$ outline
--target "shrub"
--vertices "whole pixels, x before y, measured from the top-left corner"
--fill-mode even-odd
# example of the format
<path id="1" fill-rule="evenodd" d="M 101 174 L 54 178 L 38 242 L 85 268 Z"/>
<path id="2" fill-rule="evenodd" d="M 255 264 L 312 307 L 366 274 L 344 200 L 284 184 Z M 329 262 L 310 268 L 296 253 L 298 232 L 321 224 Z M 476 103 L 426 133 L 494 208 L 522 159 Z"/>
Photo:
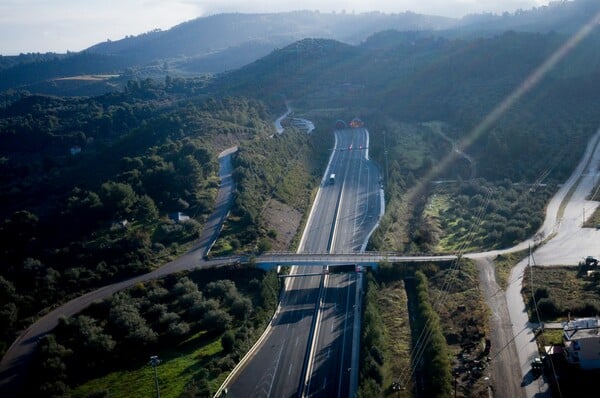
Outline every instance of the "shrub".
<path id="1" fill-rule="evenodd" d="M 537 301 L 537 307 L 539 312 L 542 319 L 552 319 L 556 318 L 560 316 L 562 311 L 556 304 L 553 299 L 549 298 L 543 298 Z"/>
<path id="2" fill-rule="evenodd" d="M 227 353 L 229 353 L 233 351 L 235 343 L 235 337 L 232 331 L 227 331 L 222 335 L 221 340 L 221 344 L 223 348 L 223 350 Z"/>

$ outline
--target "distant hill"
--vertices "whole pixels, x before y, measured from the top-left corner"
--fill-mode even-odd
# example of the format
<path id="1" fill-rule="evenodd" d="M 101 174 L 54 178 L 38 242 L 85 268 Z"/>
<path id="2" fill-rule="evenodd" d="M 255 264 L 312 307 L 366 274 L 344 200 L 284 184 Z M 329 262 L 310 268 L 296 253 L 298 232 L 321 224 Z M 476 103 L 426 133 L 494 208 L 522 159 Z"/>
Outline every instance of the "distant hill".
<path id="1" fill-rule="evenodd" d="M 105 74 L 120 73 L 130 64 L 124 57 L 109 55 L 82 52 L 61 56 L 57 55 L 50 57 L 33 58 L 29 56 L 24 56 L 24 61 L 12 66 L 4 69 L 0 69 L 0 90 L 5 90 L 11 88 L 27 88 L 47 82 L 52 79 L 86 74 Z M 44 90 L 40 92 L 48 92 Z"/>
<path id="2" fill-rule="evenodd" d="M 598 24 L 597 16 L 600 11 L 600 3 L 596 0 L 582 0 L 566 1 L 551 1 L 548 5 L 538 7 L 528 10 L 519 10 L 514 13 L 505 13 L 498 15 L 489 13 L 485 14 L 477 14 L 466 16 L 462 19 L 458 27 L 452 30 L 452 35 L 474 33 L 479 35 L 484 34 L 493 34 L 510 30 L 525 32 L 536 32 L 545 33 L 550 32 L 571 33 L 576 31 L 589 22 L 596 15 L 596 24 Z"/>
<path id="3" fill-rule="evenodd" d="M 157 30 L 140 35 L 97 44 L 79 53 L 59 54 L 26 54 L 14 57 L 0 57 L 0 89 L 17 88 L 43 93 L 74 95 L 90 95 L 103 93 L 123 86 L 128 80 L 172 76 L 196 76 L 234 70 L 265 56 L 274 50 L 306 38 L 318 38 L 335 40 L 347 44 L 360 44 L 372 35 L 383 31 L 418 32 L 426 36 L 471 38 L 497 35 L 507 31 L 572 33 L 581 27 L 600 11 L 600 2 L 594 0 L 555 1 L 546 6 L 499 15 L 493 14 L 481 14 L 466 16 L 460 20 L 412 13 L 387 14 L 376 12 L 356 14 L 304 11 L 264 14 L 222 14 L 199 18 L 183 23 L 165 31 Z M 110 81 L 92 82 L 81 80 L 81 87 L 75 79 L 67 84 L 57 83 L 56 79 L 89 74 L 119 74 Z"/>
<path id="4" fill-rule="evenodd" d="M 436 30 L 449 28 L 457 22 L 449 18 L 421 15 L 408 12 L 399 14 L 385 14 L 376 12 L 359 14 L 335 14 L 310 11 L 291 12 L 264 14 L 223 14 L 200 18 L 178 25 L 166 31 L 157 31 L 112 42 L 104 42 L 89 48 L 87 52 L 111 55 L 127 56 L 139 62 L 146 63 L 157 59 L 204 56 L 224 52 L 232 48 L 235 52 L 241 46 L 248 43 L 269 43 L 273 47 L 283 46 L 307 37 L 329 38 L 356 44 L 375 32 L 387 29 L 410 30 Z"/>
<path id="5" fill-rule="evenodd" d="M 384 29 L 411 30 L 432 30 L 447 29 L 455 24 L 456 20 L 442 17 L 421 15 L 408 12 L 399 14 L 368 13 L 364 14 L 334 14 L 309 11 L 298 11 L 284 13 L 262 14 L 223 14 L 194 19 L 165 31 L 158 30 L 116 41 L 109 41 L 97 44 L 82 52 L 64 55 L 27 55 L 0 58 L 0 90 L 17 87 L 48 92 L 56 93 L 56 86 L 41 83 L 54 78 L 73 76 L 81 74 L 126 72 L 124 79 L 116 79 L 116 84 L 124 84 L 128 79 L 172 75 L 195 75 L 220 72 L 238 68 L 268 54 L 275 49 L 308 37 L 330 38 L 349 43 L 358 43 L 374 33 Z M 108 86 L 103 84 L 99 86 L 99 92 L 104 92 Z M 74 88 L 70 85 L 68 93 L 73 94 Z M 91 89 L 88 84 L 85 89 L 86 93 Z"/>
<path id="6" fill-rule="evenodd" d="M 519 88 L 533 72 L 557 51 L 568 38 L 568 34 L 507 32 L 497 36 L 473 39 L 447 39 L 434 36 L 430 33 L 385 31 L 372 36 L 358 46 L 322 39 L 306 39 L 292 44 L 237 70 L 224 74 L 216 81 L 215 92 L 257 97 L 275 106 L 285 98 L 307 109 L 335 107 L 348 113 L 337 117 L 346 118 L 361 114 L 375 132 L 390 128 L 382 120 L 396 120 L 415 123 L 437 120 L 449 123 L 460 137 L 475 127 L 488 114 Z M 595 130 L 600 122 L 596 110 L 600 103 L 596 88 L 600 82 L 600 46 L 600 32 L 592 34 L 572 49 L 567 57 L 546 73 L 538 85 L 525 95 L 506 117 L 499 121 L 491 137 L 507 144 L 504 153 L 496 150 L 487 136 L 474 143 L 471 152 L 478 163 L 480 173 L 495 178 L 532 178 L 547 162 L 547 154 L 554 153 L 562 173 L 570 170 L 572 160 L 577 158 L 586 134 Z M 566 120 L 579 126 L 568 132 L 560 130 L 567 125 Z M 494 165 L 505 163 L 510 167 L 499 169 Z M 538 133 L 544 136 L 544 140 L 534 140 Z"/>

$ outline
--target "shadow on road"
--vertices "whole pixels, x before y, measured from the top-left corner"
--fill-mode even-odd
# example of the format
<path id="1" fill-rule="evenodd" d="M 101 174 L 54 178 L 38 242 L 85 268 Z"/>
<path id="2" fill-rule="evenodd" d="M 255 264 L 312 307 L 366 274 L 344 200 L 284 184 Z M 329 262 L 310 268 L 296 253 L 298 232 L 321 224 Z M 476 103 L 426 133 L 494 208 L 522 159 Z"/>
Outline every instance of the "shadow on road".
<path id="1" fill-rule="evenodd" d="M 273 326 L 288 324 L 292 324 L 297 323 L 308 317 L 312 317 L 314 314 L 314 307 L 310 308 L 298 310 L 292 310 L 281 313 L 275 322 Z"/>
<path id="2" fill-rule="evenodd" d="M 521 385 L 523 387 L 525 387 L 541 377 L 541 372 L 534 372 L 531 368 L 524 376 Z"/>

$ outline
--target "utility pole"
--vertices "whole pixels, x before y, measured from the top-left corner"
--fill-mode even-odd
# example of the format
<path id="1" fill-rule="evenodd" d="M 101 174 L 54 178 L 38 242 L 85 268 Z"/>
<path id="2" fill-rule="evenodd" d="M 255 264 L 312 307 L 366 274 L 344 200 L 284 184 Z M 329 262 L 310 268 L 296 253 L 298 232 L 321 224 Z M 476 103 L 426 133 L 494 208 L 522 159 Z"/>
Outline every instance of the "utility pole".
<path id="1" fill-rule="evenodd" d="M 157 369 L 156 369 L 158 365 L 161 361 L 157 358 L 159 357 L 155 355 L 150 357 L 150 364 L 153 368 L 154 370 L 154 374 L 156 393 L 156 398 L 160 398 L 160 394 L 158 381 L 157 374 Z"/>
<path id="2" fill-rule="evenodd" d="M 455 371 L 454 376 L 454 398 L 457 398 L 457 374 Z"/>

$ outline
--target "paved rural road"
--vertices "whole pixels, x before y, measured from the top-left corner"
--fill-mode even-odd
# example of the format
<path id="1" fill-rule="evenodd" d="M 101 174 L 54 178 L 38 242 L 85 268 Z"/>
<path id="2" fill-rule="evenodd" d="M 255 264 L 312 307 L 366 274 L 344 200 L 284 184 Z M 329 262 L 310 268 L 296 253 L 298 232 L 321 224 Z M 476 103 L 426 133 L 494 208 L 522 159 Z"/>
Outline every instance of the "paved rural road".
<path id="1" fill-rule="evenodd" d="M 532 238 L 512 248 L 464 255 L 475 260 L 480 268 L 480 278 L 486 299 L 493 313 L 491 326 L 495 329 L 492 336 L 492 355 L 497 355 L 497 360 L 492 362 L 497 397 L 515 397 L 514 388 L 518 386 L 521 391 L 521 396 L 532 397 L 551 396 L 548 386 L 543 378 L 534 378 L 531 372 L 531 361 L 538 355 L 532 327 L 538 326 L 530 323 L 521 293 L 523 276 L 527 269 L 528 259 L 519 262 L 511 272 L 507 289 L 504 295 L 496 287 L 495 278 L 484 275 L 489 272 L 491 262 L 497 255 L 526 249 L 538 243 Z M 545 221 L 536 235 L 548 238 L 544 245 L 533 252 L 535 263 L 539 265 L 577 265 L 582 256 L 599 254 L 598 239 L 600 239 L 600 232 L 594 229 L 581 228 L 584 210 L 589 217 L 599 203 L 587 201 L 587 197 L 599 181 L 600 155 L 600 129 L 589 141 L 584 154 L 579 164 L 567 181 L 552 198 L 547 207 Z M 512 386 L 507 386 L 507 380 L 511 381 Z M 518 375 L 513 374 L 518 368 Z"/>
<path id="2" fill-rule="evenodd" d="M 576 266 L 581 259 L 587 255 L 595 255 L 599 253 L 598 239 L 600 239 L 600 233 L 597 229 L 582 228 L 583 218 L 583 209 L 587 209 L 587 216 L 591 215 L 598 204 L 585 200 L 598 181 L 600 160 L 600 129 L 589 141 L 584 155 L 578 166 L 548 207 L 547 219 L 544 225 L 548 231 L 552 225 L 552 237 L 533 253 L 536 265 L 569 265 Z M 527 270 L 528 260 L 526 259 L 516 265 L 512 270 L 506 296 L 522 374 L 522 382 L 526 391 L 526 396 L 547 397 L 551 396 L 548 385 L 543 378 L 534 378 L 531 372 L 531 362 L 538 354 L 533 332 L 533 326 L 529 321 L 521 294 L 523 275 Z M 565 211 L 561 213 L 561 206 Z"/>
<path id="3" fill-rule="evenodd" d="M 234 185 L 231 173 L 232 169 L 231 157 L 238 147 L 234 147 L 222 152 L 219 156 L 221 185 L 218 193 L 215 210 L 208 220 L 198 241 L 188 253 L 152 272 L 120 282 L 106 286 L 72 300 L 62 305 L 41 318 L 24 331 L 10 347 L 0 362 L 0 397 L 5 398 L 16 397 L 21 389 L 29 362 L 39 339 L 51 331 L 58 323 L 58 319 L 62 316 L 69 317 L 78 313 L 94 302 L 105 298 L 121 290 L 138 283 L 163 277 L 172 273 L 196 268 L 200 266 L 211 267 L 227 264 L 234 260 L 222 259 L 211 261 L 204 261 L 203 256 L 218 235 L 232 203 Z"/>

